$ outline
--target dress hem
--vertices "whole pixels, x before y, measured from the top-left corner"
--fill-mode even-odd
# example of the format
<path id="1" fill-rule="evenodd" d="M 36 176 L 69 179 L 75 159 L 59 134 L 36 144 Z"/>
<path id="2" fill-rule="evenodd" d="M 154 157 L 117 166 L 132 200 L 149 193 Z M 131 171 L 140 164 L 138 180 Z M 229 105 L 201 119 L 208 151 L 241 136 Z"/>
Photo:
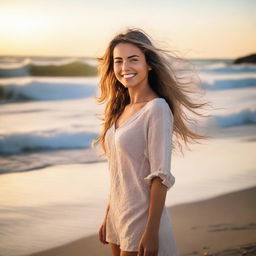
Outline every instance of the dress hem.
<path id="1" fill-rule="evenodd" d="M 138 252 L 138 249 L 137 248 L 133 249 L 134 248 L 131 249 L 126 247 L 122 247 L 119 242 L 115 241 L 117 240 L 112 240 L 106 239 L 106 242 L 114 244 L 120 247 L 121 250 L 127 252 Z"/>

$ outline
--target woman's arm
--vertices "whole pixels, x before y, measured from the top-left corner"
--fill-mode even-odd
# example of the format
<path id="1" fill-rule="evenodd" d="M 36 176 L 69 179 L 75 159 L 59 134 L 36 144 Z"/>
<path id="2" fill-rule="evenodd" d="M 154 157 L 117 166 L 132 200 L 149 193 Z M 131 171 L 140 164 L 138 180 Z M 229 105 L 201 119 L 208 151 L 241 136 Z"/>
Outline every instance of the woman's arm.
<path id="1" fill-rule="evenodd" d="M 149 207 L 148 218 L 146 226 L 146 230 L 150 233 L 156 233 L 158 234 L 162 212 L 165 204 L 166 195 L 167 191 L 167 187 L 163 184 L 162 185 L 162 181 L 160 177 L 156 177 L 152 179 L 152 183 L 150 191 L 150 200 Z"/>
<path id="2" fill-rule="evenodd" d="M 161 218 L 162 213 L 165 202 L 167 188 L 163 183 L 162 185 L 162 181 L 160 177 L 154 177 L 153 179 L 152 177 L 152 182 L 150 192 L 150 199 L 148 217 L 146 226 L 139 245 L 139 251 L 138 255 L 140 256 L 145 255 L 145 250 L 147 253 L 151 253 L 151 255 L 157 255 L 159 244 L 158 237 L 159 239 L 159 230 Z"/>
<path id="3" fill-rule="evenodd" d="M 108 198 L 107 203 L 108 201 L 107 206 L 104 220 L 106 220 L 109 210 L 110 206 L 110 191 L 108 194 Z"/>
<path id="4" fill-rule="evenodd" d="M 106 220 L 110 206 L 108 202 L 108 204 L 106 210 L 105 216 L 104 220 Z"/>

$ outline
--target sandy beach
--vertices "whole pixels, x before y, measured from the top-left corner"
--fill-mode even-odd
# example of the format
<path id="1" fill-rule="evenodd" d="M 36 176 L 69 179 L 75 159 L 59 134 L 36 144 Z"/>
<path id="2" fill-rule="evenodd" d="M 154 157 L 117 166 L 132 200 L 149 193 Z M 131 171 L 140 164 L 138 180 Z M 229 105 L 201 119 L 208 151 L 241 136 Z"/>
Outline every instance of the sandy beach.
<path id="1" fill-rule="evenodd" d="M 256 206 L 255 201 L 256 191 L 256 187 L 254 187 L 238 191 L 201 201 L 175 205 L 168 208 L 170 214 L 172 219 L 177 245 L 181 255 L 228 255 L 232 256 L 241 255 L 256 255 Z M 99 242 L 97 234 L 92 236 L 83 238 L 64 245 L 37 253 L 30 255 L 37 256 L 68 256 L 72 255 L 81 256 L 79 255 L 97 256 L 102 255 L 111 256 L 109 245 L 104 245 Z"/>

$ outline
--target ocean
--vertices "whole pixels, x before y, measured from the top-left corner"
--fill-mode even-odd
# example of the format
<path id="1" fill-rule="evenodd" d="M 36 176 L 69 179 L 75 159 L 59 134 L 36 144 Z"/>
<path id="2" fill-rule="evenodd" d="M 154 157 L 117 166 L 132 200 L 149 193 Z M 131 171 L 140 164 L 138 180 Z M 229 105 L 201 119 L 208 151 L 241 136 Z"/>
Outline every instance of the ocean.
<path id="1" fill-rule="evenodd" d="M 102 122 L 96 115 L 103 114 L 104 106 L 96 103 L 95 96 L 99 96 L 98 78 L 95 72 L 96 61 L 91 58 L 15 57 L 1 56 L 0 61 L 0 227 L 0 255 L 8 256 L 27 255 L 48 248 L 54 247 L 79 238 L 97 233 L 104 216 L 109 185 L 109 180 L 106 159 L 100 158 L 91 146 L 92 139 L 97 137 L 101 129 Z M 255 166 L 256 132 L 256 65 L 233 65 L 231 59 L 192 59 L 200 78 L 205 99 L 210 101 L 214 107 L 208 118 L 200 120 L 197 130 L 213 137 L 208 141 L 191 146 L 191 151 L 186 151 L 184 157 L 180 155 L 172 155 L 172 171 L 177 181 L 167 195 L 166 206 L 201 200 L 244 188 L 255 186 L 256 182 Z"/>

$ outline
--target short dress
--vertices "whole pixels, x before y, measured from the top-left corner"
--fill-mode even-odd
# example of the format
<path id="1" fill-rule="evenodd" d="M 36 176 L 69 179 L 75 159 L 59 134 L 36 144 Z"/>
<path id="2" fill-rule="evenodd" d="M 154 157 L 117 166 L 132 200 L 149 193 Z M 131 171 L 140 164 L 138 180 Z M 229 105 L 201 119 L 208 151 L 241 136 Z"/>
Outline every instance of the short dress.
<path id="1" fill-rule="evenodd" d="M 108 196 L 109 209 L 106 220 L 106 241 L 112 243 L 119 245 L 121 250 L 126 251 L 139 251 L 139 243 L 146 226 L 148 215 L 150 199 L 150 187 L 152 178 L 157 176 L 161 178 L 168 191 L 176 181 L 170 170 L 171 158 L 173 123 L 173 116 L 168 104 L 164 98 L 155 98 L 148 102 L 137 112 L 124 122 L 121 126 L 115 129 L 115 123 L 107 130 L 105 139 L 107 152 L 108 166 L 110 181 L 110 190 Z M 158 239 L 158 256 L 176 256 L 178 253 L 172 227 L 172 223 L 166 206 L 164 206 L 160 222 Z"/>

